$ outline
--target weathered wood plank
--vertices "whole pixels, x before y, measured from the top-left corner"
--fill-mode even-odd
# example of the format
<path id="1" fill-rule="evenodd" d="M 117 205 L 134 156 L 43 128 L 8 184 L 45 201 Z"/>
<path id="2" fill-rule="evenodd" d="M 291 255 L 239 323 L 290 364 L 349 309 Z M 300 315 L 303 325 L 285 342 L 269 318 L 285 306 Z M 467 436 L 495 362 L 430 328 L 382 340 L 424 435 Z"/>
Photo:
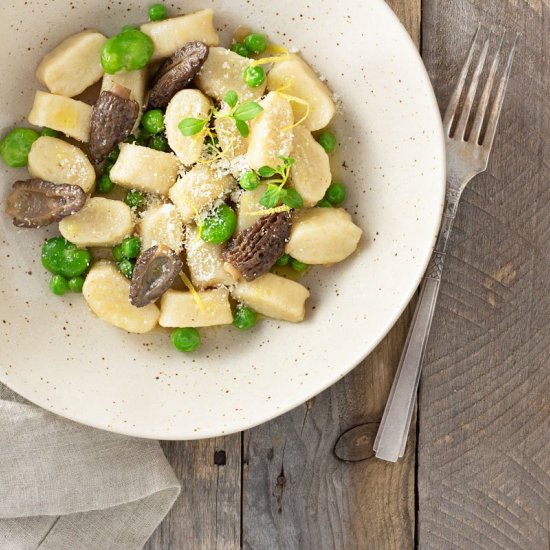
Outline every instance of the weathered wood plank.
<path id="1" fill-rule="evenodd" d="M 243 497 L 243 548 L 252 550 L 367 549 L 404 549 L 413 547 L 415 514 L 414 508 L 415 430 L 413 426 L 405 458 L 396 466 L 372 458 L 356 462 L 343 462 L 334 456 L 333 449 L 340 435 L 354 426 L 367 422 L 375 423 L 363 435 L 371 440 L 361 442 L 364 448 L 372 447 L 376 426 L 381 417 L 410 321 L 411 311 L 409 308 L 389 335 L 368 359 L 340 382 L 303 406 L 271 422 L 245 433 L 244 446 Z M 390 2 L 418 43 L 420 35 L 420 0 L 397 0 Z"/>
<path id="2" fill-rule="evenodd" d="M 241 434 L 193 442 L 163 442 L 162 445 L 166 455 L 182 484 L 182 492 L 171 511 L 146 545 L 144 550 L 234 550 L 240 548 L 241 466 Z"/>
<path id="3" fill-rule="evenodd" d="M 487 173 L 475 179 L 465 193 L 453 234 L 422 381 L 419 424 L 419 546 L 423 549 L 548 549 L 550 534 L 550 332 L 550 257 L 548 245 L 550 237 L 550 168 L 548 161 L 550 127 L 549 68 L 546 43 L 550 34 L 550 10 L 546 1 L 535 0 L 499 2 L 430 0 L 423 5 L 423 53 L 441 103 L 444 107 L 478 21 L 488 27 L 497 24 L 522 33 L 494 151 Z"/>

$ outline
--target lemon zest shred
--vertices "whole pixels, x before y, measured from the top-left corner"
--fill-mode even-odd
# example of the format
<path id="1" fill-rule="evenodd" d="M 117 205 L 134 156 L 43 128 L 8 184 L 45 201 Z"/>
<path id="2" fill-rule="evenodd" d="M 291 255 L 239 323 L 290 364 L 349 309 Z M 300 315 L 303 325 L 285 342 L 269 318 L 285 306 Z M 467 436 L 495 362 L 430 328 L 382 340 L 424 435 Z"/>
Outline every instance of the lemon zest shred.
<path id="1" fill-rule="evenodd" d="M 289 53 L 288 49 L 284 46 L 279 44 L 269 44 L 266 49 L 266 52 L 270 53 L 279 54 L 284 54 L 288 55 Z"/>
<path id="2" fill-rule="evenodd" d="M 285 61 L 290 58 L 290 54 L 287 49 L 282 46 L 275 46 L 271 48 L 273 52 L 277 54 L 277 55 L 260 58 L 256 59 L 251 62 L 250 66 L 253 67 L 272 63 L 276 63 L 280 62 Z"/>
<path id="3" fill-rule="evenodd" d="M 289 126 L 285 127 L 280 131 L 284 131 L 283 132 L 291 129 L 301 124 L 309 117 L 310 111 L 310 103 L 307 101 L 301 98 L 278 91 L 277 92 L 278 94 L 292 103 L 293 102 L 301 105 L 306 107 L 306 111 L 300 120 Z"/>
<path id="4" fill-rule="evenodd" d="M 268 215 L 290 211 L 292 209 L 288 206 L 286 205 L 282 205 L 277 207 L 273 208 L 256 211 L 254 212 L 250 212 L 249 215 L 254 216 L 261 216 Z"/>
<path id="5" fill-rule="evenodd" d="M 180 276 L 183 282 L 190 292 L 197 305 L 202 312 L 206 311 L 206 308 L 200 296 L 194 287 L 192 283 L 185 273 L 180 271 Z"/>

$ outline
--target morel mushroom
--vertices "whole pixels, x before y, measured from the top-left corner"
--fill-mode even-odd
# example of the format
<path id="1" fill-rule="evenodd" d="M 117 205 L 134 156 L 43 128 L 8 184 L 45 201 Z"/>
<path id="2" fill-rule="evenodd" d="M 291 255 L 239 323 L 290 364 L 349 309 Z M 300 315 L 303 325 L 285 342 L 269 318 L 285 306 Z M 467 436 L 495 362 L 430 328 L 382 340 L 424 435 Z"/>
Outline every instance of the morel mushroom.
<path id="1" fill-rule="evenodd" d="M 29 228 L 39 228 L 60 220 L 81 210 L 85 203 L 87 195 L 80 186 L 67 184 L 56 184 L 40 179 L 32 179 L 24 181 L 18 181 L 14 183 L 6 202 L 6 213 L 13 217 L 13 224 L 18 227 Z"/>
<path id="2" fill-rule="evenodd" d="M 175 94 L 184 89 L 193 79 L 200 70 L 208 57 L 209 53 L 209 48 L 203 42 L 189 42 L 179 50 L 169 59 L 163 64 L 158 72 L 149 97 L 149 108 L 165 108 Z"/>
<path id="3" fill-rule="evenodd" d="M 139 104 L 135 101 L 130 99 L 130 90 L 121 86 L 114 86 L 111 91 L 102 91 L 92 110 L 89 150 L 92 159 L 97 165 L 103 161 L 119 142 L 123 142 L 130 134 L 136 122 L 140 109 Z"/>
<path id="4" fill-rule="evenodd" d="M 135 266 L 130 287 L 130 302 L 137 307 L 143 307 L 159 299 L 172 285 L 176 278 L 182 270 L 183 263 L 179 256 L 168 246 L 162 244 L 151 247 L 140 255 Z"/>
<path id="5" fill-rule="evenodd" d="M 251 281 L 268 272 L 274 264 L 283 253 L 290 234 L 291 224 L 291 218 L 289 212 L 282 212 L 263 217 L 250 227 L 241 232 L 229 242 L 221 257 L 229 264 L 229 269 L 233 272 L 237 271 L 246 281 Z"/>

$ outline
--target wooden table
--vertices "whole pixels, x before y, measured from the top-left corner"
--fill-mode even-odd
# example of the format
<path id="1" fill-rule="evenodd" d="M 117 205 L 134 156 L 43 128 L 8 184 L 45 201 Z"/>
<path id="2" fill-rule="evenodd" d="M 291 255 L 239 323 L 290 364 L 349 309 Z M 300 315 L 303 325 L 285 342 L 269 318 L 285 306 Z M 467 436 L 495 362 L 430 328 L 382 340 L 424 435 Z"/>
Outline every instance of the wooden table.
<path id="1" fill-rule="evenodd" d="M 470 184 L 463 197 L 452 239 L 421 385 L 418 421 L 412 430 L 406 455 L 397 465 L 388 464 L 363 453 L 362 460 L 345 463 L 332 452 L 340 435 L 357 424 L 370 423 L 360 444 L 372 445 L 411 316 L 410 308 L 375 352 L 341 382 L 292 412 L 245 433 L 197 442 L 169 442 L 162 444 L 183 485 L 180 499 L 146 546 L 147 550 L 238 549 L 264 550 L 385 549 L 434 548 L 548 550 L 550 534 L 550 183 L 550 9 L 548 0 L 423 0 L 393 0 L 389 1 L 421 49 L 442 108 L 446 103 L 478 22 L 523 33 L 489 169 Z"/>

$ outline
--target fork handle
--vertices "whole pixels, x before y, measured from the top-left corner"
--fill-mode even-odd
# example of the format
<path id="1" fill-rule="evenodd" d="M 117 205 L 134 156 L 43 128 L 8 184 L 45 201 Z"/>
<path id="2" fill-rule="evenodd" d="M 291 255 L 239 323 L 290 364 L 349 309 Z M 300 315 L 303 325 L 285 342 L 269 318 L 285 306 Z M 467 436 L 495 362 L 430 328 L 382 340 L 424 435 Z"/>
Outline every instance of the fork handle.
<path id="1" fill-rule="evenodd" d="M 450 236 L 460 197 L 460 192 L 448 191 L 443 219 L 435 248 L 422 284 L 420 296 L 400 360 L 374 445 L 377 458 L 393 462 L 403 456 L 415 403 L 422 365 L 438 295 L 448 242 Z"/>

